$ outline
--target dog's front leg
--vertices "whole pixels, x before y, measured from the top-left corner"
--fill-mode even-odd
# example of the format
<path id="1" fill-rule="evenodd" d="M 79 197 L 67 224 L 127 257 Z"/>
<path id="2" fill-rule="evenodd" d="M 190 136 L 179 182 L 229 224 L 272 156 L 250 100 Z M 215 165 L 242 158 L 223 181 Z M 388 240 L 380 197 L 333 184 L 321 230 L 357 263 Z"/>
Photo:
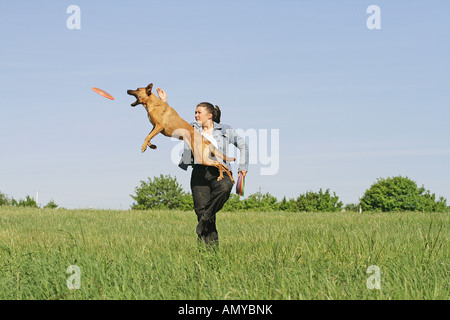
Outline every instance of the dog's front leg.
<path id="1" fill-rule="evenodd" d="M 153 149 L 156 149 L 156 146 L 151 144 L 150 141 L 150 140 L 164 129 L 163 125 L 155 124 L 152 130 L 146 138 L 141 148 L 141 152 L 145 152 L 148 146 Z"/>

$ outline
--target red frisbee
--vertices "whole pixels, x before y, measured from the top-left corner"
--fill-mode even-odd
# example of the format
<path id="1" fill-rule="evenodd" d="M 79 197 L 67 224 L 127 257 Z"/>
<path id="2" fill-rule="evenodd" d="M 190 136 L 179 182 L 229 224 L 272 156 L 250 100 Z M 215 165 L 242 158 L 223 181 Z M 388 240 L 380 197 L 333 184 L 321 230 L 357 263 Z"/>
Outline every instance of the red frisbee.
<path id="1" fill-rule="evenodd" d="M 239 196 L 244 196 L 244 190 L 245 180 L 245 176 L 239 174 L 238 180 L 236 184 L 236 194 L 241 195 Z"/>
<path id="2" fill-rule="evenodd" d="M 92 90 L 101 95 L 104 97 L 108 98 L 109 99 L 114 100 L 114 97 L 110 95 L 110 94 L 103 90 L 95 87 L 92 87 Z"/>

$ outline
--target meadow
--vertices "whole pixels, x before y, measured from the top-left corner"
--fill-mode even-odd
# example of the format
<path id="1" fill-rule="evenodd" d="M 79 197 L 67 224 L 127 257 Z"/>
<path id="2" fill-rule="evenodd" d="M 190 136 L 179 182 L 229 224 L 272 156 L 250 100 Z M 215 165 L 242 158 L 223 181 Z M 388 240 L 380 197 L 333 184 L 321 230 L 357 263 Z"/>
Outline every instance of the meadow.
<path id="1" fill-rule="evenodd" d="M 196 218 L 194 212 L 168 211 L 77 210 L 0 207 L 0 299 L 90 299 L 180 299 L 184 300 L 211 299 L 287 300 L 292 299 L 412 299 L 449 300 L 449 213 L 347 213 L 219 212 L 217 220 L 220 242 L 219 250 L 210 250 L 198 244 L 195 232 Z M 74 273 L 70 266 L 79 267 L 79 289 L 69 289 L 68 280 Z M 373 275 L 368 266 L 377 266 L 381 273 L 378 279 L 379 289 L 367 287 Z"/>

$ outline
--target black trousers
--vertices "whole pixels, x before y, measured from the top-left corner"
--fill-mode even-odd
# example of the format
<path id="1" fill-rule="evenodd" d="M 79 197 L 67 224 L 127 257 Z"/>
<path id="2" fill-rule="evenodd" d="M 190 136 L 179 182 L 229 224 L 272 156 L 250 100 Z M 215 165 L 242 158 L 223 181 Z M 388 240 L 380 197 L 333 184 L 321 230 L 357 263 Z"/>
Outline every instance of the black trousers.
<path id="1" fill-rule="evenodd" d="M 200 165 L 194 165 L 191 177 L 191 188 L 194 204 L 194 209 L 197 215 L 198 223 L 196 230 L 199 240 L 207 244 L 213 244 L 218 245 L 218 234 L 216 226 L 216 213 L 221 210 L 223 206 L 229 197 L 233 186 L 233 182 L 225 172 L 221 181 L 217 181 L 219 174 L 219 170 L 215 167 Z"/>

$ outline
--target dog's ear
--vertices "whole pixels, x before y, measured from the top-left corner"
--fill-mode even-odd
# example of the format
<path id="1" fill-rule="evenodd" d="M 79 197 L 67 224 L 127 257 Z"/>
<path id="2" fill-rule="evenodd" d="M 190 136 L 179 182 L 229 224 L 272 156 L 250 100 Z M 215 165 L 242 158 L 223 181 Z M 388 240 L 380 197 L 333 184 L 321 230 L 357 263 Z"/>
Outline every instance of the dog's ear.
<path id="1" fill-rule="evenodd" d="M 151 92 L 153 85 L 152 83 L 150 84 L 146 87 L 146 92 L 149 97 L 151 94 Z"/>

